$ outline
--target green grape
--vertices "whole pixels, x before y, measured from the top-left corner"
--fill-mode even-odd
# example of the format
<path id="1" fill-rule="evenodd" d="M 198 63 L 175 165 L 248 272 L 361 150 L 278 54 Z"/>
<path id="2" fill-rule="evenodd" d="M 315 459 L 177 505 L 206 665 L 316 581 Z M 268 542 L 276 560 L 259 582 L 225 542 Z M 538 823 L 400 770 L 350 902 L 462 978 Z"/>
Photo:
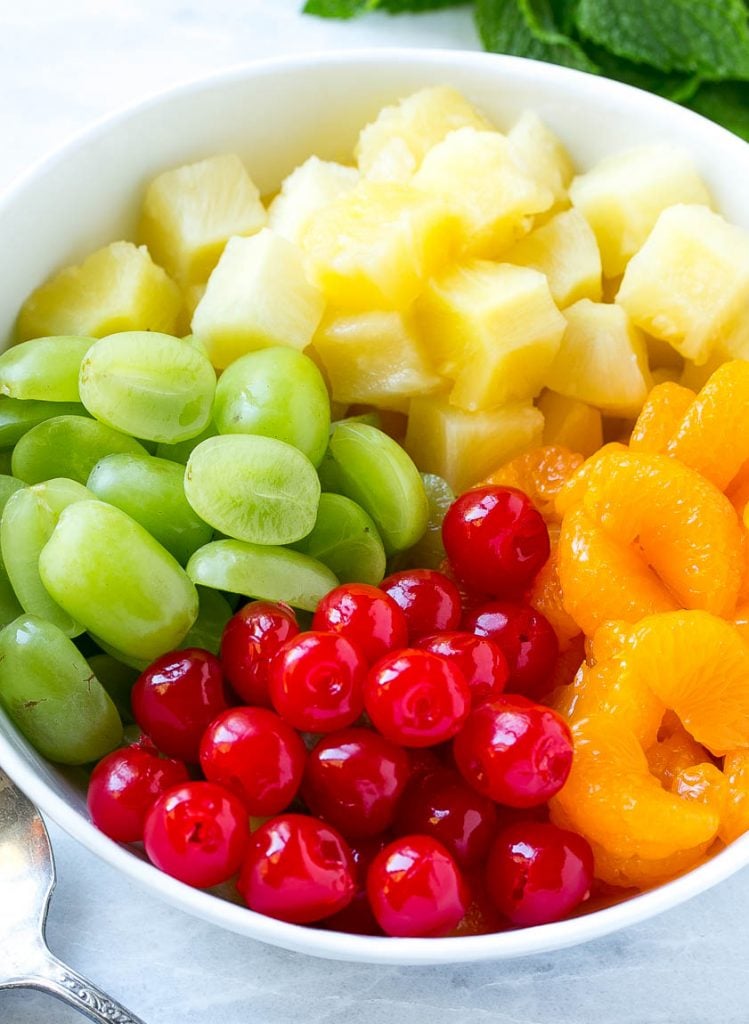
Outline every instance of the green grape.
<path id="1" fill-rule="evenodd" d="M 341 423 L 333 430 L 326 459 L 331 463 L 326 469 L 326 481 L 330 481 L 330 489 L 338 491 L 359 504 L 374 520 L 388 555 L 412 547 L 425 533 L 429 515 L 429 506 L 422 479 L 414 463 L 403 449 L 383 431 L 364 423 Z"/>
<path id="2" fill-rule="evenodd" d="M 191 454 L 185 473 L 185 494 L 194 511 L 215 529 L 232 538 L 259 544 L 288 544 L 300 539 L 310 532 L 315 522 L 320 493 L 319 479 L 309 459 L 297 449 L 283 442 L 258 435 L 235 435 L 218 436 L 202 442 Z"/>
<path id="3" fill-rule="evenodd" d="M 339 584 L 337 577 L 322 563 L 306 555 L 281 547 L 259 545 L 233 540 L 220 540 L 211 543 L 198 550 L 189 561 L 186 572 L 196 584 L 268 601 L 282 601 L 297 608 L 314 611 L 322 597 Z"/>
<path id="4" fill-rule="evenodd" d="M 75 502 L 63 511 L 39 558 L 39 572 L 45 588 L 64 610 L 97 638 L 127 655 L 150 660 L 179 645 L 195 621 L 198 611 L 198 595 L 192 583 L 174 558 L 138 523 L 119 509 L 97 500 Z"/>
<path id="5" fill-rule="evenodd" d="M 8 448 L 14 445 L 31 429 L 46 420 L 63 415 L 89 418 L 87 412 L 81 403 L 70 403 L 24 400 L 0 397 L 0 448 Z"/>
<path id="6" fill-rule="evenodd" d="M 86 484 L 91 471 L 99 460 L 113 453 L 146 454 L 145 449 L 134 439 L 104 424 L 85 417 L 67 415 L 48 419 L 29 430 L 16 445 L 12 459 L 13 474 L 30 485 L 54 478 L 63 477 Z"/>
<path id="7" fill-rule="evenodd" d="M 3 450 L 0 450 L 0 472 L 5 475 L 12 475 L 12 449 L 7 449 Z"/>
<path id="8" fill-rule="evenodd" d="M 337 427 L 344 424 L 359 423 L 364 423 L 382 429 L 382 415 L 376 410 L 372 410 L 365 413 L 351 416 L 346 416 L 336 421 L 331 424 L 331 431 Z"/>
<path id="9" fill-rule="evenodd" d="M 118 333 L 101 339 L 93 345 L 81 363 L 79 385 L 81 401 L 92 415 L 107 425 L 130 435 L 158 442 L 180 442 L 195 436 L 205 429 L 210 420 L 216 382 L 215 372 L 208 359 L 193 346 L 168 335 L 146 331 Z"/>
<path id="10" fill-rule="evenodd" d="M 210 422 L 207 427 L 196 436 L 185 441 L 173 444 L 161 443 L 157 444 L 155 452 L 156 456 L 185 466 L 193 450 L 206 439 L 217 436 L 218 432 L 213 422 Z"/>
<path id="11" fill-rule="evenodd" d="M 23 610 L 17 598 L 9 579 L 0 549 L 0 628 L 2 628 L 21 614 Z M 24 483 L 11 476 L 5 475 L 0 475 L 0 518 L 10 497 L 17 491 L 24 487 Z"/>
<path id="12" fill-rule="evenodd" d="M 181 648 L 198 647 L 208 650 L 218 655 L 223 632 L 233 613 L 228 601 L 218 590 L 205 587 L 198 586 L 199 602 L 199 611 L 197 619 L 180 646 Z"/>
<path id="13" fill-rule="evenodd" d="M 214 419 L 220 434 L 257 434 L 283 441 L 301 450 L 316 467 L 320 463 L 327 447 L 330 424 L 330 404 L 326 386 L 318 367 L 306 356 L 291 348 L 271 347 L 249 353 L 232 363 L 223 373 L 217 385 L 214 409 Z"/>
<path id="14" fill-rule="evenodd" d="M 69 336 L 39 338 L 17 344 L 0 354 L 0 393 L 16 399 L 74 403 L 79 403 L 78 377 L 82 359 L 94 342 L 93 338 Z"/>
<path id="15" fill-rule="evenodd" d="M 22 615 L 0 631 L 0 701 L 13 722 L 33 746 L 45 757 L 62 764 L 78 765 L 97 760 L 118 746 L 122 739 L 122 724 L 114 704 L 86 661 L 68 637 L 52 624 L 32 615 Z"/>
<path id="16" fill-rule="evenodd" d="M 429 518 L 426 531 L 422 537 L 412 548 L 395 556 L 391 563 L 391 571 L 409 568 L 429 568 L 438 569 L 446 557 L 442 536 L 442 524 L 448 509 L 455 499 L 455 495 L 447 481 L 435 474 L 421 474 L 429 504 Z"/>
<path id="17" fill-rule="evenodd" d="M 106 653 L 92 655 L 87 659 L 91 670 L 104 688 L 115 705 L 123 723 L 129 724 L 134 721 L 131 706 L 131 694 L 132 688 L 139 675 L 139 671 L 125 664 Z"/>
<path id="18" fill-rule="evenodd" d="M 151 658 L 139 658 L 118 650 L 100 637 L 90 634 L 96 644 L 103 652 L 114 660 L 133 670 L 138 674 L 142 673 L 151 663 L 155 659 Z"/>
<path id="19" fill-rule="evenodd" d="M 331 493 L 323 493 L 320 498 L 317 520 L 311 533 L 293 545 L 295 549 L 320 561 L 330 568 L 342 583 L 351 582 L 361 582 L 376 586 L 385 576 L 386 562 L 384 547 L 371 517 L 354 502 L 344 496 Z"/>
<path id="20" fill-rule="evenodd" d="M 73 637 L 83 632 L 83 626 L 50 596 L 41 580 L 39 572 L 39 555 L 53 532 L 63 510 L 73 503 L 92 498 L 91 492 L 74 480 L 55 479 L 19 490 L 9 497 L 0 522 L 0 543 L 5 570 L 19 602 L 24 610 L 49 621 L 68 636 Z"/>
<path id="21" fill-rule="evenodd" d="M 97 463 L 88 478 L 87 487 L 97 498 L 121 509 L 138 522 L 181 563 L 185 564 L 194 551 L 212 539 L 213 529 L 198 517 L 188 503 L 184 493 L 184 469 L 177 463 L 147 455 L 115 454 L 106 457 Z"/>

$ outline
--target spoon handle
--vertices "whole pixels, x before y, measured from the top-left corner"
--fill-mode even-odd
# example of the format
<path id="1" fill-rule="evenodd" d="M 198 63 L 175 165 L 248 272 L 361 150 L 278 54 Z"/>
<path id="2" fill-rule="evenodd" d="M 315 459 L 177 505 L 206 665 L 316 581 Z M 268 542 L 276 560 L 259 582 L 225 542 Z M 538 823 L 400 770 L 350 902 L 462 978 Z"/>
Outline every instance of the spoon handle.
<path id="1" fill-rule="evenodd" d="M 38 990 L 43 991 L 67 1003 L 98 1024 L 145 1024 L 142 1020 L 106 994 L 94 984 L 60 961 L 52 953 L 48 953 L 42 962 L 35 965 L 34 977 L 29 977 L 25 984 Z"/>

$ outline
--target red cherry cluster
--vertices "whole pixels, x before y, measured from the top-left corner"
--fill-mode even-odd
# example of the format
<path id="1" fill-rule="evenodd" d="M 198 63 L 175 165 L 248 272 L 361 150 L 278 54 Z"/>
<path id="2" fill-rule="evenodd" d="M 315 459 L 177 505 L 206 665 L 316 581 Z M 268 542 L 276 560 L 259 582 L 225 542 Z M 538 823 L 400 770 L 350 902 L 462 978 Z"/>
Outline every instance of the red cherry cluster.
<path id="1" fill-rule="evenodd" d="M 570 732 L 558 714 L 528 697 L 546 692 L 557 655 L 556 637 L 547 621 L 522 602 L 522 594 L 549 555 L 548 533 L 541 517 L 521 491 L 494 487 L 467 492 L 448 512 L 442 530 L 452 573 L 469 594 L 472 611 L 465 613 L 457 583 L 433 569 L 391 574 L 378 588 L 362 584 L 341 585 L 320 602 L 309 631 L 302 632 L 290 607 L 258 601 L 246 605 L 228 622 L 219 659 L 205 650 L 187 649 L 162 656 L 139 677 L 132 694 L 133 712 L 145 738 L 102 759 L 91 776 L 88 799 L 92 820 L 108 835 L 121 842 L 143 842 L 150 861 L 172 876 L 197 887 L 213 887 L 238 875 L 238 890 L 251 909 L 291 923 L 313 923 L 350 932 L 407 936 L 461 934 L 558 920 L 587 897 L 592 880 L 592 853 L 584 839 L 544 821 L 544 804 L 566 781 L 573 755 Z"/>

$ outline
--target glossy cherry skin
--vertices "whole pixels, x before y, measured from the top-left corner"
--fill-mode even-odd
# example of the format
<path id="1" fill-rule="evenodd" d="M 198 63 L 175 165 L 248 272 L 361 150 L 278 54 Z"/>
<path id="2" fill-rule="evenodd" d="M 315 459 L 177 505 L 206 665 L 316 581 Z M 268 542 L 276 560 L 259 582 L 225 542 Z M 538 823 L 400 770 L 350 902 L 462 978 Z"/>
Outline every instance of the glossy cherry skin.
<path id="1" fill-rule="evenodd" d="M 512 487 L 484 486 L 466 492 L 450 506 L 443 522 L 442 532 L 445 549 L 456 576 L 471 590 L 493 597 L 514 597 L 524 591 L 550 556 L 550 544 L 548 530 L 542 516 L 523 492 Z"/>
<path id="2" fill-rule="evenodd" d="M 290 923 L 308 923 L 320 920 L 340 911 L 352 901 L 356 890 L 355 867 L 351 852 L 343 837 L 332 827 L 312 817 L 298 814 L 287 814 L 269 819 L 254 832 L 238 883 L 238 889 L 250 909 Z"/>
<path id="3" fill-rule="evenodd" d="M 225 675 L 235 691 L 246 704 L 270 707 L 268 672 L 270 661 L 281 645 L 300 631 L 293 610 L 284 604 L 261 601 L 255 601 L 247 604 L 229 620 L 222 637 L 220 656 Z"/>
<path id="4" fill-rule="evenodd" d="M 375 836 L 391 826 L 399 799 L 410 776 L 410 763 L 405 751 L 370 729 L 354 728 L 337 732 L 322 738 L 311 752 L 307 763 L 302 791 L 303 798 L 312 813 L 333 825 L 348 839 L 361 839 Z"/>
<path id="5" fill-rule="evenodd" d="M 445 847 L 430 836 L 412 835 L 400 838 L 389 844 L 376 856 L 369 869 L 367 880 L 367 892 L 373 913 L 383 931 L 390 936 L 443 936 L 453 930 L 464 916 L 468 903 L 468 892 L 457 864 Z"/>
<path id="6" fill-rule="evenodd" d="M 93 823 L 110 838 L 123 843 L 142 841 L 145 818 L 154 801 L 167 790 L 188 780 L 188 770 L 182 762 L 159 757 L 155 747 L 149 749 L 148 740 L 109 753 L 98 762 L 90 777 L 87 795 L 88 808 Z"/>
<path id="7" fill-rule="evenodd" d="M 408 629 L 405 615 L 393 600 L 380 589 L 366 584 L 345 584 L 334 589 L 323 598 L 318 605 L 313 621 L 313 630 L 336 632 L 354 642 L 368 662 L 372 663 L 389 652 L 405 647 L 408 641 Z"/>
<path id="8" fill-rule="evenodd" d="M 460 671 L 468 683 L 471 694 L 471 702 L 474 707 L 483 702 L 500 696 L 504 690 L 509 676 L 509 669 L 506 657 L 500 647 L 487 637 L 479 636 L 473 633 L 453 631 L 433 634 L 417 641 L 416 646 L 446 659 L 454 664 Z"/>
<path id="9" fill-rule="evenodd" d="M 485 703 L 472 712 L 453 744 L 454 756 L 458 769 L 469 785 L 498 803 L 511 807 L 526 808 L 544 803 L 560 790 L 566 780 L 572 764 L 573 748 L 571 733 L 565 721 L 554 711 L 542 705 L 536 704 L 519 695 L 506 695 L 492 702 Z"/>
<path id="10" fill-rule="evenodd" d="M 361 652 L 345 637 L 333 633 L 305 632 L 288 641 L 276 654 L 270 668 L 270 695 L 274 708 L 287 722 L 300 731 L 327 733 L 349 726 L 361 715 L 364 704 L 363 690 L 368 666 Z"/>
<path id="11" fill-rule="evenodd" d="M 414 777 L 409 782 L 399 803 L 394 828 L 397 835 L 421 834 L 428 835 L 442 843 L 461 868 L 472 868 L 485 859 L 497 831 L 497 812 L 494 802 L 467 786 L 457 772 L 445 768 Z"/>
<path id="12" fill-rule="evenodd" d="M 509 826 L 498 835 L 491 849 L 486 868 L 487 887 L 491 898 L 499 911 L 514 924 L 524 926 L 538 925 L 559 920 L 567 915 L 588 897 L 593 880 L 594 864 L 592 851 L 587 841 L 577 834 L 546 823 L 525 822 Z"/>
<path id="13" fill-rule="evenodd" d="M 474 609 L 466 618 L 465 627 L 475 634 L 492 640 L 503 652 L 507 661 L 509 673 L 507 688 L 514 693 L 521 693 L 530 697 L 542 697 L 553 687 L 552 680 L 559 653 L 558 639 L 553 628 L 545 616 L 528 605 L 506 602 L 491 602 Z"/>
<path id="14" fill-rule="evenodd" d="M 457 668 L 446 660 L 428 652 L 407 648 L 382 659 L 371 668 L 365 684 L 365 705 L 367 713 L 376 729 L 392 742 L 408 747 L 432 746 L 450 739 L 460 730 L 470 710 L 470 691 L 467 683 Z"/>
<path id="15" fill-rule="evenodd" d="M 236 707 L 223 712 L 210 724 L 203 737 L 200 749 L 200 764 L 206 778 L 226 787 L 242 799 L 250 815 L 265 817 L 275 815 L 286 809 L 294 798 L 301 783 L 306 759 L 306 749 L 297 732 L 276 714 L 264 708 Z"/>
<path id="16" fill-rule="evenodd" d="M 395 573 L 389 576 L 380 584 L 380 588 L 388 594 L 402 610 L 407 620 L 409 637 L 412 645 L 421 637 L 446 630 L 454 630 L 459 626 L 462 615 L 462 608 L 460 591 L 452 580 L 438 571 L 426 569 L 413 569 Z"/>
<path id="17" fill-rule="evenodd" d="M 170 757 L 191 763 L 197 763 L 202 734 L 213 719 L 228 707 L 229 702 L 220 662 L 214 655 L 204 649 L 190 648 L 163 655 L 144 671 L 134 685 L 131 696 L 133 713 L 138 724 L 159 750 Z"/>
<path id="18" fill-rule="evenodd" d="M 367 896 L 366 883 L 369 866 L 376 856 L 387 844 L 391 837 L 378 836 L 370 839 L 360 839 L 349 844 L 355 867 L 356 892 L 350 903 L 340 911 L 327 918 L 321 923 L 326 929 L 361 935 L 384 935 L 374 916 Z"/>
<path id="19" fill-rule="evenodd" d="M 249 819 L 247 811 L 241 800 L 223 787 L 204 781 L 192 781 L 168 790 L 151 807 L 145 820 L 144 843 L 148 858 L 164 872 L 194 887 L 209 888 L 227 881 L 238 872 L 249 843 Z"/>

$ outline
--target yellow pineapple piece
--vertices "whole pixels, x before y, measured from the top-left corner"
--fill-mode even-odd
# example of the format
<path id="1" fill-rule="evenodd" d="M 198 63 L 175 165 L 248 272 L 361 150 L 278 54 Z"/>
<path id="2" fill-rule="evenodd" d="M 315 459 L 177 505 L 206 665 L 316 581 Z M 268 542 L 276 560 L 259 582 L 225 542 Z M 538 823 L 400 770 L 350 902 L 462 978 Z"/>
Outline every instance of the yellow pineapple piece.
<path id="1" fill-rule="evenodd" d="M 466 126 L 487 131 L 494 126 L 461 95 L 451 87 L 439 86 L 422 89 L 393 105 L 384 107 L 373 122 L 362 128 L 355 150 L 358 166 L 364 176 L 379 180 L 407 182 L 420 165 L 427 151 L 452 131 Z"/>
<path id="2" fill-rule="evenodd" d="M 518 242 L 503 258 L 507 262 L 532 268 L 544 274 L 547 278 L 552 297 L 559 307 L 563 308 L 583 298 L 600 301 L 602 297 L 602 277 L 601 258 L 595 236 L 587 221 L 576 209 L 570 209 L 559 213 Z"/>
<path id="3" fill-rule="evenodd" d="M 222 369 L 247 352 L 272 345 L 282 345 L 301 350 L 309 344 L 323 314 L 324 300 L 319 291 L 307 280 L 301 255 L 294 245 L 266 228 L 250 238 L 231 238 L 209 280 L 192 320 L 192 330 L 203 342 L 214 366 Z"/>
<path id="4" fill-rule="evenodd" d="M 22 307 L 18 318 L 17 333 L 20 340 L 53 335 L 76 335 L 99 337 L 122 331 L 150 331 L 174 333 L 181 305 L 181 296 L 178 288 L 161 267 L 155 264 L 144 246 L 138 247 L 129 242 L 118 241 L 94 252 L 79 265 L 66 267 L 31 294 Z"/>
<path id="5" fill-rule="evenodd" d="M 302 245 L 307 257 L 310 276 L 332 304 L 349 309 L 405 309 L 422 289 L 424 281 L 449 259 L 455 245 L 456 221 L 445 204 L 408 186 L 378 182 L 362 181 L 351 191 L 311 216 L 302 233 Z"/>
<path id="6" fill-rule="evenodd" d="M 678 379 L 678 383 L 696 392 L 701 390 L 713 374 L 726 360 L 720 353 L 714 352 L 705 363 L 698 365 L 691 361 L 685 359 L 682 372 Z"/>
<path id="7" fill-rule="evenodd" d="M 556 203 L 564 202 L 568 196 L 568 189 L 574 174 L 574 166 L 570 157 L 561 141 L 541 120 L 534 112 L 528 111 L 523 114 L 511 129 L 507 136 L 517 161 L 527 174 L 532 177 L 551 192 Z"/>
<path id="8" fill-rule="evenodd" d="M 651 386 L 645 337 L 619 305 L 597 303 L 583 299 L 563 312 L 567 326 L 557 355 L 546 377 L 546 384 L 552 390 L 587 403 L 613 415 L 624 416 L 637 415 Z"/>
<path id="9" fill-rule="evenodd" d="M 458 494 L 485 477 L 494 469 L 526 449 L 540 443 L 543 429 L 543 415 L 529 402 L 517 402 L 487 411 L 465 412 L 437 397 L 424 397 L 411 400 L 405 447 L 421 471 L 441 475 Z"/>
<path id="10" fill-rule="evenodd" d="M 467 410 L 485 409 L 516 399 L 528 399 L 539 393 L 556 354 L 565 328 L 565 321 L 554 303 L 545 277 L 537 271 L 526 268 L 477 260 L 451 269 L 444 275 L 431 281 L 415 306 L 420 332 L 429 344 L 438 372 L 455 381 L 449 402 Z"/>
<path id="11" fill-rule="evenodd" d="M 623 272 L 628 262 L 642 247 L 663 210 L 678 203 L 711 205 L 711 197 L 688 154 L 670 145 L 656 144 L 634 148 L 604 159 L 588 172 L 574 179 L 570 187 L 570 196 L 573 203 L 589 221 L 597 237 L 602 257 L 604 275 L 614 278 Z"/>
<path id="12" fill-rule="evenodd" d="M 451 133 L 428 152 L 411 182 L 414 187 L 446 202 L 459 218 L 462 247 L 467 255 L 495 258 L 531 229 L 533 215 L 551 207 L 553 200 L 552 192 L 525 173 L 515 161 L 512 148 L 506 137 L 497 132 L 479 131 L 473 128 L 463 128 Z"/>
<path id="13" fill-rule="evenodd" d="M 364 404 L 401 410 L 410 397 L 430 394 L 445 388 L 446 382 L 436 374 L 410 318 L 394 311 L 379 311 L 355 313 L 330 310 L 325 316 L 313 339 L 313 345 L 323 365 L 334 400 L 348 404 Z"/>
<path id="14" fill-rule="evenodd" d="M 677 380 L 683 367 L 684 361 L 677 351 L 666 342 L 658 338 L 646 335 L 646 342 L 648 354 L 648 362 L 652 372 L 654 369 L 667 368 L 676 371 Z"/>
<path id="15" fill-rule="evenodd" d="M 191 330 L 191 324 L 194 313 L 206 290 L 206 283 L 187 285 L 182 291 L 182 306 L 177 321 L 176 329 L 175 333 L 179 336 L 183 336 L 189 334 Z"/>
<path id="16" fill-rule="evenodd" d="M 260 230 L 266 223 L 267 217 L 258 190 L 237 154 L 222 154 L 162 173 L 152 181 L 146 192 L 140 221 L 139 236 L 157 261 L 183 286 L 206 281 L 231 236 L 249 236 Z"/>
<path id="17" fill-rule="evenodd" d="M 653 387 L 666 382 L 673 383 L 679 383 L 682 375 L 681 371 L 677 368 L 670 366 L 661 366 L 651 371 L 651 378 Z"/>
<path id="18" fill-rule="evenodd" d="M 643 248 L 629 264 L 616 299 L 638 326 L 654 337 L 666 342 L 687 359 L 700 364 L 706 362 L 714 350 L 729 358 L 749 355 L 748 337 L 749 329 L 749 233 L 729 223 L 705 206 L 677 205 L 664 211 Z"/>
<path id="19" fill-rule="evenodd" d="M 602 416 L 599 410 L 588 404 L 550 390 L 545 390 L 538 399 L 537 405 L 544 417 L 543 444 L 563 446 L 586 457 L 590 456 L 602 446 L 603 442 Z"/>
<path id="20" fill-rule="evenodd" d="M 313 156 L 298 167 L 283 181 L 279 192 L 270 204 L 268 212 L 268 226 L 279 235 L 298 245 L 302 230 L 312 214 L 353 189 L 359 179 L 359 172 L 354 168 L 333 162 L 325 161 Z"/>

